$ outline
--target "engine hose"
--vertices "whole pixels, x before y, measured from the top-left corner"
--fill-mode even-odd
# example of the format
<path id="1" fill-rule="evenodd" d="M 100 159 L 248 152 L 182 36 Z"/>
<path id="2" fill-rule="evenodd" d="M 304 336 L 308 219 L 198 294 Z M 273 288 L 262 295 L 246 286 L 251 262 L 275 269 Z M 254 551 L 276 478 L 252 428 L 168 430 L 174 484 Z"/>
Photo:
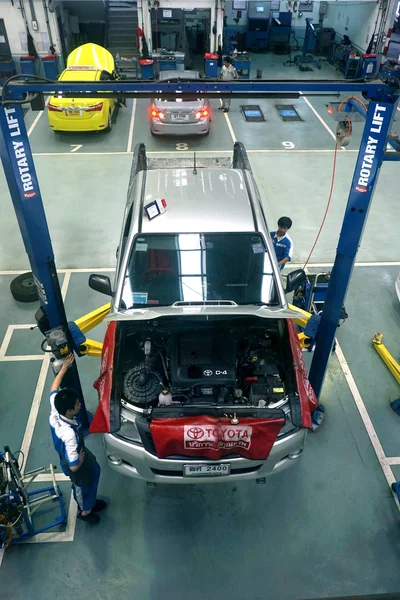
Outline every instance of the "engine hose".
<path id="1" fill-rule="evenodd" d="M 163 367 L 163 368 L 167 383 L 169 384 L 170 383 L 169 376 L 166 364 L 165 359 L 161 350 L 160 349 L 159 353 Z"/>
<path id="2" fill-rule="evenodd" d="M 45 338 L 42 342 L 40 346 L 41 350 L 46 353 L 50 353 L 53 351 L 50 349 L 45 349 L 45 347 L 44 347 L 47 343 L 47 338 Z"/>

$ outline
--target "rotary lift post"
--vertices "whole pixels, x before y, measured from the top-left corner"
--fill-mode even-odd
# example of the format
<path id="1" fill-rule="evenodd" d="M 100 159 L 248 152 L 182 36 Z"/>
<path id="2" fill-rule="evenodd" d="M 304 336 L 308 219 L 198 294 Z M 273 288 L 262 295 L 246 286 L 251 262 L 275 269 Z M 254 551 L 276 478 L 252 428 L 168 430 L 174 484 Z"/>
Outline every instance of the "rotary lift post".
<path id="1" fill-rule="evenodd" d="M 59 92 L 65 97 L 128 97 L 145 98 L 169 96 L 179 91 L 180 97 L 195 98 L 200 95 L 210 98 L 228 97 L 233 98 L 289 97 L 298 99 L 300 92 L 305 94 L 360 93 L 369 103 L 365 126 L 341 231 L 339 243 L 322 316 L 316 338 L 315 350 L 310 372 L 310 381 L 318 398 L 321 391 L 339 320 L 348 287 L 358 248 L 360 244 L 381 165 L 386 156 L 385 151 L 387 138 L 399 98 L 400 71 L 394 68 L 385 70 L 385 81 L 379 80 L 373 82 L 349 81 L 267 81 L 254 80 L 229 82 L 186 82 L 168 83 L 131 81 L 105 82 L 53 82 L 27 78 L 8 82 L 2 91 L 2 103 L 0 107 L 0 146 L 1 156 L 10 192 L 38 291 L 41 305 L 48 317 L 51 328 L 61 325 L 68 336 L 70 349 L 74 347 L 74 342 L 70 335 L 56 271 L 52 246 L 28 137 L 20 104 L 27 94 L 52 95 Z M 73 382 L 66 384 L 76 386 L 83 400 L 77 368 L 72 371 Z"/>

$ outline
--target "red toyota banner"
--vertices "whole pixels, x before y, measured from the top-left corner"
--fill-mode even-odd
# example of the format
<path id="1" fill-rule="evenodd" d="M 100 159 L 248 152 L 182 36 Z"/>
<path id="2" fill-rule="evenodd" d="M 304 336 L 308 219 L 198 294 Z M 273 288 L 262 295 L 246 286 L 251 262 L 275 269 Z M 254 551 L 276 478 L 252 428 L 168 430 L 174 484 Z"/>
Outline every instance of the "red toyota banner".
<path id="1" fill-rule="evenodd" d="M 296 380 L 301 407 L 302 419 L 302 425 L 306 428 L 311 428 L 312 423 L 311 414 L 316 408 L 318 404 L 318 401 L 309 381 L 307 371 L 305 367 L 302 351 L 293 320 L 287 319 L 287 323 L 293 360 L 293 364 L 295 372 Z"/>
<path id="2" fill-rule="evenodd" d="M 239 424 L 232 424 L 229 418 L 218 418 L 207 416 L 153 419 L 150 425 L 150 429 L 157 453 L 158 458 L 164 458 L 175 454 L 196 457 L 206 457 L 212 459 L 217 459 L 230 454 L 238 454 L 243 457 L 254 460 L 265 460 L 269 454 L 280 430 L 285 422 L 285 418 L 269 419 L 241 418 Z"/>
<path id="3" fill-rule="evenodd" d="M 111 431 L 115 431 L 120 428 L 119 415 L 118 410 L 118 423 L 115 423 L 114 412 L 111 401 L 113 382 L 113 367 L 117 325 L 117 321 L 111 321 L 107 328 L 102 351 L 102 355 L 100 375 L 93 385 L 98 392 L 99 400 L 99 404 L 90 426 L 89 433 L 107 433 Z"/>

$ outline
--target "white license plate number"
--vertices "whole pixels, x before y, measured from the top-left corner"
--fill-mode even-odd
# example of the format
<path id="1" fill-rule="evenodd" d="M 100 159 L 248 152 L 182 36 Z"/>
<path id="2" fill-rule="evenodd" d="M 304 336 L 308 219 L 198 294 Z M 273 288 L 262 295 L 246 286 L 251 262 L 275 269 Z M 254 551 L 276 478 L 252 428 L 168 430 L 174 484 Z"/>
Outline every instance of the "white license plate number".
<path id="1" fill-rule="evenodd" d="M 68 116 L 81 116 L 81 111 L 77 110 L 68 110 L 67 113 Z"/>
<path id="2" fill-rule="evenodd" d="M 172 116 L 172 120 L 177 121 L 188 121 L 189 119 L 189 115 L 173 114 L 175 115 L 170 115 Z"/>
<path id="3" fill-rule="evenodd" d="M 184 465 L 183 470 L 183 475 L 186 477 L 206 477 L 225 476 L 230 474 L 231 465 L 227 463 L 220 463 L 218 464 L 206 465 L 192 464 L 188 465 Z"/>

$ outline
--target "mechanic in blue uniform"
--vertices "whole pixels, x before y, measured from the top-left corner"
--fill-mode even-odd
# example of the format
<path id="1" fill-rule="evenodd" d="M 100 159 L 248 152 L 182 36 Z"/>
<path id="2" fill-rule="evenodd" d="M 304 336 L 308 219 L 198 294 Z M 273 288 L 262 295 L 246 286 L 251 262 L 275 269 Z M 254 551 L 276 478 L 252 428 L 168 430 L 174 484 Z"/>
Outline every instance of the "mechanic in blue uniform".
<path id="1" fill-rule="evenodd" d="M 74 497 L 79 509 L 78 518 L 91 524 L 98 524 L 100 519 L 97 513 L 107 507 L 107 503 L 103 500 L 96 498 L 100 474 L 100 467 L 91 451 L 85 447 L 83 436 L 80 426 L 75 418 L 81 407 L 79 397 L 74 390 L 67 388 L 59 389 L 66 371 L 74 363 L 74 355 L 70 354 L 65 360 L 51 387 L 50 396 L 51 413 L 49 420 L 54 446 L 59 456 L 63 472 L 71 479 Z"/>
<path id="2" fill-rule="evenodd" d="M 293 252 L 293 242 L 287 232 L 292 226 L 292 220 L 288 217 L 283 216 L 278 221 L 278 230 L 270 233 L 273 243 L 278 263 L 281 271 L 287 262 L 291 261 Z"/>

